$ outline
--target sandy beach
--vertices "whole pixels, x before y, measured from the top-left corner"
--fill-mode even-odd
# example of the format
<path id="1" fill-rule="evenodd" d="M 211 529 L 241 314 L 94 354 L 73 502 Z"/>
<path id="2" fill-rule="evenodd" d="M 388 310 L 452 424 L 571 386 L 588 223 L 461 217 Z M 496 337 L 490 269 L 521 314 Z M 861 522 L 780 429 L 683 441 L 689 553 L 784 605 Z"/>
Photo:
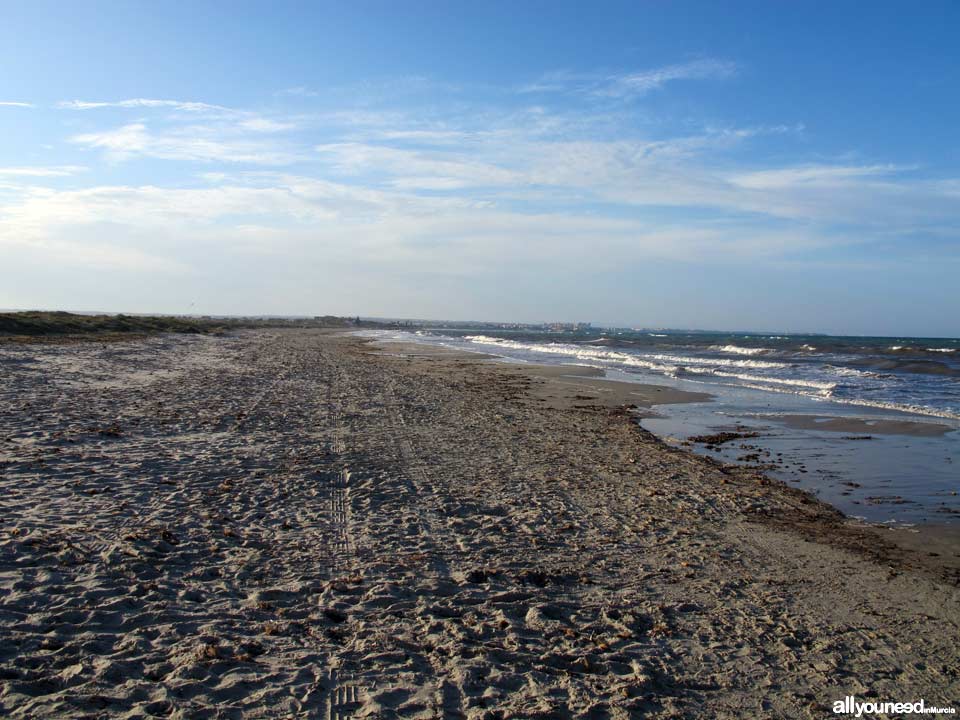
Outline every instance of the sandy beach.
<path id="1" fill-rule="evenodd" d="M 694 394 L 602 379 L 595 371 L 494 362 L 476 354 L 369 343 L 347 334 L 317 330 L 251 330 L 218 337 L 166 335 L 119 343 L 0 345 L 0 712 L 9 717 L 326 718 L 824 718 L 843 697 L 956 706 L 960 703 L 960 536 L 945 529 L 887 530 L 855 523 L 811 496 L 748 469 L 730 467 L 664 444 L 638 426 L 635 416 L 660 403 L 696 401 Z"/>

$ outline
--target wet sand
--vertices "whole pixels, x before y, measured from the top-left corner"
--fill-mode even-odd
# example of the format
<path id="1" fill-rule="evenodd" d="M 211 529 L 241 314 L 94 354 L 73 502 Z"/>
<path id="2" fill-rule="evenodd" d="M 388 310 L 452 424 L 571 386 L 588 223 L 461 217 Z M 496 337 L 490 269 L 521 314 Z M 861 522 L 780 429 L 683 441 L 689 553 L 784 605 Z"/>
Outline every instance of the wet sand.
<path id="1" fill-rule="evenodd" d="M 2 347 L 0 360 L 0 712 L 13 717 L 620 718 L 825 717 L 836 699 L 926 699 L 927 704 L 954 704 L 960 696 L 958 548 L 957 536 L 925 527 L 925 534 L 861 527 L 810 496 L 747 469 L 730 467 L 663 444 L 636 424 L 634 413 L 664 400 L 655 386 L 624 388 L 598 378 L 437 352 L 400 353 L 322 331 L 256 331 L 229 337 L 162 337 L 126 343 Z"/>
<path id="2" fill-rule="evenodd" d="M 782 423 L 791 428 L 865 435 L 871 434 L 894 435 L 903 435 L 917 437 L 937 437 L 953 431 L 952 427 L 940 423 L 916 421 L 827 416 L 786 414 L 765 416 L 769 421 Z"/>

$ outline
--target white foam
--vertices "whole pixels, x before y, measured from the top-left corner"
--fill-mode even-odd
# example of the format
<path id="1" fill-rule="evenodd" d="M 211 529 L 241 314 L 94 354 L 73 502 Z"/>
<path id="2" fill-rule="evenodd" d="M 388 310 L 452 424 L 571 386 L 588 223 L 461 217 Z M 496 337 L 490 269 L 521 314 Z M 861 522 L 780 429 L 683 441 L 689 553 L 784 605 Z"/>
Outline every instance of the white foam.
<path id="1" fill-rule="evenodd" d="M 746 368 L 763 369 L 786 369 L 790 367 L 788 364 L 758 360 L 717 358 L 707 358 L 692 356 L 681 356 L 665 354 L 645 354 L 644 357 L 663 361 L 673 364 Z"/>
<path id="2" fill-rule="evenodd" d="M 870 371 L 862 370 L 855 368 L 845 367 L 825 364 L 820 367 L 826 371 L 837 375 L 856 378 L 880 378 L 895 377 Z"/>
<path id="3" fill-rule="evenodd" d="M 749 348 L 732 345 L 725 345 L 723 346 L 713 346 L 712 349 L 731 354 L 748 355 L 756 355 L 772 351 L 767 348 Z"/>
<path id="4" fill-rule="evenodd" d="M 490 337 L 482 336 L 467 336 L 466 339 L 473 343 L 490 345 L 510 349 L 561 355 L 585 361 L 599 361 L 649 369 L 667 373 L 675 371 L 674 367 L 662 363 L 649 361 L 640 356 L 616 351 L 557 343 L 545 344 L 532 344 Z"/>
<path id="5" fill-rule="evenodd" d="M 789 387 L 804 388 L 815 390 L 820 394 L 827 395 L 837 387 L 837 383 L 825 382 L 807 379 L 803 379 L 783 378 L 745 374 L 732 373 L 719 370 L 711 372 L 716 376 L 727 377 L 753 383 L 761 383 L 765 384 L 770 383 L 779 386 L 781 385 Z"/>
<path id="6" fill-rule="evenodd" d="M 598 360 L 672 372 L 679 366 L 722 367 L 760 369 L 787 369 L 789 364 L 743 359 L 715 358 L 706 358 L 666 354 L 632 353 L 560 343 L 541 344 L 520 342 L 511 340 L 479 335 L 464 338 L 472 343 L 492 345 L 509 349 L 565 355 L 586 360 Z"/>
<path id="7" fill-rule="evenodd" d="M 831 400 L 845 404 L 882 409 L 954 420 L 960 420 L 960 413 L 947 410 L 936 409 L 925 406 L 912 404 L 904 404 L 889 402 L 868 400 L 849 398 L 839 398 L 833 397 Z"/>
<path id="8" fill-rule="evenodd" d="M 926 348 L 927 351 L 932 352 L 950 353 L 957 352 L 957 348 Z"/>

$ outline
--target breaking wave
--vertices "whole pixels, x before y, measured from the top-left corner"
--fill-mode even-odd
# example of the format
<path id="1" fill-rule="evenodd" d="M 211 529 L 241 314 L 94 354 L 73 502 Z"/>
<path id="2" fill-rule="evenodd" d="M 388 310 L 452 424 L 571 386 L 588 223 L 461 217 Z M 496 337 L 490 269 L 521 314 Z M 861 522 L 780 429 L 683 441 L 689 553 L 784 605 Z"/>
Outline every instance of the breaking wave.
<path id="1" fill-rule="evenodd" d="M 768 348 L 757 347 L 751 348 L 734 345 L 725 345 L 721 346 L 713 346 L 711 349 L 731 354 L 747 355 L 751 356 L 761 354 L 772 352 L 772 350 Z"/>
<path id="2" fill-rule="evenodd" d="M 649 345 L 645 348 L 637 347 L 628 340 L 618 347 L 554 342 L 525 341 L 481 335 L 469 335 L 462 339 L 473 345 L 492 346 L 508 353 L 551 355 L 572 362 L 635 372 L 648 371 L 665 376 L 698 382 L 720 383 L 770 392 L 797 394 L 821 400 L 827 399 L 846 404 L 953 419 L 959 419 L 960 391 L 949 368 L 935 375 L 926 365 L 940 365 L 934 361 L 900 360 L 825 353 L 808 354 L 817 349 L 810 344 L 792 345 L 793 349 L 775 350 L 763 347 L 748 348 L 733 344 L 716 344 L 697 348 L 686 343 L 676 345 L 673 352 L 663 352 L 662 345 Z M 955 353 L 954 348 L 930 348 L 936 352 Z"/>

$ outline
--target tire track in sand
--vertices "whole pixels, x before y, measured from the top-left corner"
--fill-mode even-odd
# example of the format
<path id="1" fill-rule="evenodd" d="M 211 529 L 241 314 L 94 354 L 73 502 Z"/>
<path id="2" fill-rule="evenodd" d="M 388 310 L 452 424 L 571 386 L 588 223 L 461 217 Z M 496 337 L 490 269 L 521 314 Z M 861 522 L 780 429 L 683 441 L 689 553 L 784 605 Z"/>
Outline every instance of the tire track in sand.
<path id="1" fill-rule="evenodd" d="M 326 394 L 328 417 L 332 431 L 329 446 L 335 465 L 341 466 L 339 472 L 331 473 L 328 486 L 329 498 L 328 510 L 331 522 L 331 536 L 329 542 L 328 566 L 331 580 L 351 570 L 355 556 L 355 545 L 352 539 L 350 529 L 351 524 L 349 491 L 352 472 L 349 467 L 348 448 L 345 438 L 341 405 L 334 397 L 334 380 L 340 376 L 331 372 L 327 377 Z M 327 672 L 327 701 L 324 709 L 326 720 L 349 720 L 362 705 L 364 692 L 350 674 L 337 667 L 333 667 Z"/>

